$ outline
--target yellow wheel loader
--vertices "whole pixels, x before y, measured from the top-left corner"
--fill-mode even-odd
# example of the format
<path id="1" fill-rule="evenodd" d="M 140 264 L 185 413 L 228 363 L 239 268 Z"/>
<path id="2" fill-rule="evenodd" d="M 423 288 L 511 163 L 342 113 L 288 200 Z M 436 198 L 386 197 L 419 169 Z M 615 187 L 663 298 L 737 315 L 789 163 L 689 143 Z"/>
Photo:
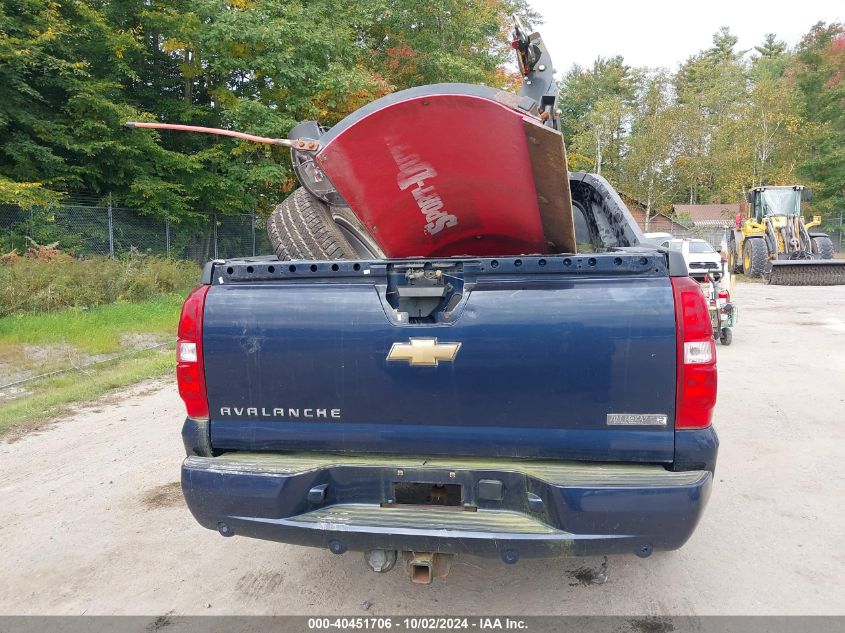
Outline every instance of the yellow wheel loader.
<path id="1" fill-rule="evenodd" d="M 845 260 L 833 260 L 833 244 L 825 233 L 810 230 L 821 225 L 821 217 L 815 215 L 812 222 L 805 222 L 801 212 L 801 201 L 810 199 L 810 191 L 799 185 L 794 186 L 758 187 L 748 193 L 750 212 L 740 228 L 731 231 L 729 237 L 729 267 L 732 272 L 767 278 L 770 284 L 781 285 L 836 285 L 845 284 Z"/>

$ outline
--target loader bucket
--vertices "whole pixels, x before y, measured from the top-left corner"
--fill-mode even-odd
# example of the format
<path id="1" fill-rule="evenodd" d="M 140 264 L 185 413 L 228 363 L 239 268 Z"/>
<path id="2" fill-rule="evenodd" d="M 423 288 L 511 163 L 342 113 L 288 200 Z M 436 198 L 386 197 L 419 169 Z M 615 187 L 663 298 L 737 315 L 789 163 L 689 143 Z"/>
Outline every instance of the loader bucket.
<path id="1" fill-rule="evenodd" d="M 807 286 L 845 285 L 845 260 L 821 260 L 807 259 L 805 260 L 779 260 L 771 262 L 772 268 L 768 278 L 768 283 L 774 285 Z"/>

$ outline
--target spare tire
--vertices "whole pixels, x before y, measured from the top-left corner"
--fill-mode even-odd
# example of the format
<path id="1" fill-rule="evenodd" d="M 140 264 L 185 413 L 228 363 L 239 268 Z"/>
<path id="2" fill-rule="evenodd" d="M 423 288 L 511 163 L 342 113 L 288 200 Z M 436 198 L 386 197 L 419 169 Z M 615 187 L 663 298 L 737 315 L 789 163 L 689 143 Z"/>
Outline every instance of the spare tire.
<path id="1" fill-rule="evenodd" d="M 267 223 L 268 236 L 278 260 L 302 260 L 382 259 L 384 254 L 349 207 L 331 207 L 314 196 L 301 186 L 296 190 L 271 213 Z"/>

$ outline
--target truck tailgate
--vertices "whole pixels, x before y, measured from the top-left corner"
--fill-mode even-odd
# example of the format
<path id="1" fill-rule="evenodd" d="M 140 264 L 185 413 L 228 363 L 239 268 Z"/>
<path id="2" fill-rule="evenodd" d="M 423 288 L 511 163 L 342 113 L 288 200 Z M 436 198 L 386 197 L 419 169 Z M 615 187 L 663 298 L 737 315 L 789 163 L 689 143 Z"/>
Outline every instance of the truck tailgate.
<path id="1" fill-rule="evenodd" d="M 203 319 L 203 345 L 212 445 L 217 450 L 366 452 L 544 458 L 597 461 L 671 462 L 673 458 L 676 367 L 676 332 L 672 289 L 662 254 L 614 253 L 566 257 L 446 260 L 439 262 L 231 263 L 215 268 Z M 439 305 L 428 315 L 432 295 Z"/>

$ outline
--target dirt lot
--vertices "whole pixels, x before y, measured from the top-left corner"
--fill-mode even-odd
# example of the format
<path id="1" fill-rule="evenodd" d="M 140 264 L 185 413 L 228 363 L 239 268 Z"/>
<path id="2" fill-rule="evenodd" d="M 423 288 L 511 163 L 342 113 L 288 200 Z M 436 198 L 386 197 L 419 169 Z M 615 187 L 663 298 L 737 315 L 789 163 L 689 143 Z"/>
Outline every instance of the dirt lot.
<path id="1" fill-rule="evenodd" d="M 458 558 L 448 579 L 428 587 L 412 586 L 398 568 L 385 576 L 367 572 L 358 553 L 335 557 L 328 552 L 237 538 L 225 539 L 196 525 L 183 503 L 179 489 L 181 404 L 172 384 L 149 384 L 101 401 L 67 419 L 11 443 L 0 444 L 0 613 L 35 614 L 289 614 L 490 614 L 845 614 L 845 511 L 842 504 L 845 479 L 845 288 L 792 288 L 743 283 L 736 290 L 741 316 L 732 347 L 719 347 L 720 395 L 716 418 L 722 445 L 713 496 L 699 529 L 684 549 L 641 560 L 632 556 L 610 557 L 603 569 L 601 558 L 524 562 L 510 568 L 498 561 Z"/>

